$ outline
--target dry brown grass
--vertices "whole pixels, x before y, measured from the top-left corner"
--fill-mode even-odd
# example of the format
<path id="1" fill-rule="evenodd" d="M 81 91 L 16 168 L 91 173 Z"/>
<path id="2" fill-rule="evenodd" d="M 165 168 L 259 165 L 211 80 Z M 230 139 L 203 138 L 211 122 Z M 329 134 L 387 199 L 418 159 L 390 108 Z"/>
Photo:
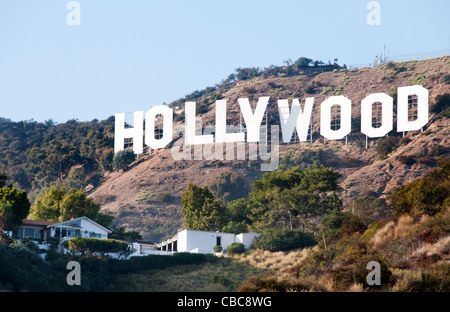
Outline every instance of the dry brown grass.
<path id="1" fill-rule="evenodd" d="M 409 215 L 404 215 L 400 216 L 397 222 L 391 221 L 387 223 L 384 227 L 377 231 L 373 237 L 369 242 L 369 247 L 373 250 L 383 246 L 389 242 L 396 239 L 404 237 L 407 235 L 419 225 L 414 222 L 413 218 Z"/>
<path id="2" fill-rule="evenodd" d="M 288 252 L 272 252 L 258 249 L 251 252 L 240 258 L 240 261 L 246 262 L 250 265 L 260 269 L 265 269 L 277 271 L 277 270 L 284 269 L 296 264 L 305 259 L 311 254 L 313 248 L 304 248 L 306 249 L 292 251 Z"/>
<path id="3" fill-rule="evenodd" d="M 450 253 L 450 235 L 441 238 L 435 243 L 424 243 L 418 248 L 412 252 L 410 257 L 430 256 L 437 255 L 445 257 L 445 256 L 449 257 Z"/>

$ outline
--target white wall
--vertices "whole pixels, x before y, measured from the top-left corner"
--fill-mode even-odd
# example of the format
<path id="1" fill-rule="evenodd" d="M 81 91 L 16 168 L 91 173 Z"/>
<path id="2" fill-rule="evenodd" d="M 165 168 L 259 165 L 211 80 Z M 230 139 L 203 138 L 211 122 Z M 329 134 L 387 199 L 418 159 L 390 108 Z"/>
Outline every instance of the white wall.
<path id="1" fill-rule="evenodd" d="M 102 228 L 93 223 L 88 220 L 84 219 L 81 219 L 81 227 L 84 229 L 81 231 L 95 232 L 100 234 L 103 236 L 100 238 L 107 238 L 108 232 Z"/>
<path id="2" fill-rule="evenodd" d="M 217 237 L 220 236 L 221 238 L 221 245 L 224 251 L 229 245 L 235 243 L 235 236 L 234 234 L 218 232 L 212 232 L 189 230 L 184 230 L 178 233 L 177 252 L 190 252 L 195 250 L 199 253 L 214 253 L 213 247 L 216 246 Z"/>
<path id="3" fill-rule="evenodd" d="M 249 249 L 251 246 L 255 238 L 259 237 L 259 233 L 251 232 L 248 233 L 243 233 L 236 235 L 236 242 L 243 243 L 246 249 Z"/>

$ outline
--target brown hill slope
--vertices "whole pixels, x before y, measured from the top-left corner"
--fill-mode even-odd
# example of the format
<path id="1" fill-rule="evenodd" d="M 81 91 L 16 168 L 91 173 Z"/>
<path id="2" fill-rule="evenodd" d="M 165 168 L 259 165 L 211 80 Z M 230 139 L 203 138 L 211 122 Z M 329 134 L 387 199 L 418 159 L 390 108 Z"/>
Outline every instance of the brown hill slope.
<path id="1" fill-rule="evenodd" d="M 226 99 L 228 107 L 228 123 L 234 125 L 239 123 L 239 109 L 237 98 L 248 97 L 253 104 L 262 96 L 270 96 L 268 111 L 268 119 L 271 124 L 279 124 L 278 110 L 276 100 L 283 99 L 301 98 L 303 104 L 305 97 L 311 96 L 315 98 L 313 116 L 313 143 L 299 143 L 280 146 L 280 158 L 289 151 L 299 153 L 306 149 L 323 150 L 328 157 L 329 164 L 335 166 L 342 175 L 339 193 L 347 209 L 351 209 L 351 202 L 368 191 L 372 191 L 382 198 L 399 186 L 423 176 L 434 167 L 438 158 L 449 153 L 448 119 L 430 115 L 430 121 L 424 130 L 407 133 L 402 145 L 384 159 L 380 161 L 376 146 L 377 140 L 369 139 L 369 148 L 365 149 L 365 136 L 359 132 L 360 101 L 369 93 L 384 92 L 396 98 L 397 87 L 421 84 L 429 90 L 430 106 L 435 102 L 436 96 L 450 92 L 450 84 L 440 81 L 443 75 L 450 73 L 450 56 L 427 60 L 386 64 L 378 67 L 355 70 L 344 69 L 312 75 L 302 75 L 291 77 L 256 78 L 249 80 L 234 82 L 231 88 L 225 91 L 217 90 L 217 94 Z M 235 172 L 244 177 L 248 182 L 262 175 L 258 162 L 245 160 L 237 161 L 214 161 L 174 160 L 169 148 L 156 151 L 152 151 L 152 155 L 143 154 L 128 170 L 106 174 L 104 183 L 90 191 L 90 196 L 103 205 L 103 210 L 115 216 L 117 224 L 126 226 L 130 230 L 139 230 L 147 239 L 158 240 L 168 234 L 173 234 L 182 227 L 181 202 L 181 194 L 190 181 L 205 186 L 215 177 L 225 171 Z M 320 104 L 326 97 L 341 94 L 347 96 L 352 102 L 353 128 L 346 145 L 345 140 L 326 142 L 318 133 Z M 202 115 L 203 125 L 214 124 L 215 116 L 215 103 L 213 99 L 207 99 L 206 112 Z"/>

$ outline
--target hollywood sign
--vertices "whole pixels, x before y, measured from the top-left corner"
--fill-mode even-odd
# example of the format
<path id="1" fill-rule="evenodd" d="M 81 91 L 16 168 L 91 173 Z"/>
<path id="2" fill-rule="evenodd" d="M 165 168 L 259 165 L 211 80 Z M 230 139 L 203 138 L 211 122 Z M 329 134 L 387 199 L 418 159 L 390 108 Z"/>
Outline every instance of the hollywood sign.
<path id="1" fill-rule="evenodd" d="M 232 143 L 239 142 L 256 143 L 260 142 L 261 126 L 270 97 L 259 97 L 255 110 L 252 109 L 248 98 L 239 98 L 238 102 L 245 125 L 245 132 L 227 132 L 226 100 L 216 100 L 214 132 L 209 134 L 199 133 L 196 124 L 196 102 L 185 102 L 185 109 L 184 144 L 188 146 L 221 143 Z M 115 152 L 123 150 L 125 139 L 132 139 L 134 154 L 142 154 L 144 143 L 152 149 L 158 149 L 166 147 L 173 139 L 174 134 L 173 119 L 173 109 L 165 105 L 152 106 L 145 114 L 145 132 L 144 128 L 144 111 L 133 112 L 133 127 L 126 127 L 125 118 L 125 113 L 119 113 L 115 115 Z M 428 90 L 421 86 L 415 85 L 413 86 L 399 87 L 397 91 L 397 131 L 401 132 L 419 130 L 428 123 Z M 383 137 L 393 130 L 394 119 L 393 98 L 385 93 L 372 93 L 361 101 L 361 132 L 370 138 Z M 351 112 L 352 104 L 351 100 L 342 95 L 328 97 L 320 104 L 320 135 L 329 140 L 335 140 L 344 139 L 351 131 Z M 279 112 L 283 143 L 290 143 L 295 129 L 300 141 L 306 141 L 311 122 L 312 113 L 314 104 L 314 97 L 307 97 L 302 110 L 299 99 L 293 99 L 290 107 L 288 99 L 282 99 L 277 101 Z M 372 108 L 374 103 L 381 103 L 381 125 L 377 127 L 372 126 Z M 417 119 L 409 120 L 408 98 L 414 94 L 417 98 Z M 334 105 L 340 106 L 340 129 L 333 129 L 331 125 L 331 113 Z M 158 115 L 163 117 L 162 128 L 158 138 L 155 137 L 155 122 Z"/>

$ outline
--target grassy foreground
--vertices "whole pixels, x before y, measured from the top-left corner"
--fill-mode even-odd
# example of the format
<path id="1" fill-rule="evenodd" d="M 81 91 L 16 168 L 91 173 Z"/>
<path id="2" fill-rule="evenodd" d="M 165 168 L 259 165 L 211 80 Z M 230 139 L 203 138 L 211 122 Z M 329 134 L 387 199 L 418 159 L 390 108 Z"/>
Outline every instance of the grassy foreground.
<path id="1" fill-rule="evenodd" d="M 419 218 L 408 215 L 401 215 L 398 219 L 373 223 L 366 229 L 348 233 L 328 242 L 326 248 L 323 243 L 316 246 L 288 252 L 272 252 L 256 249 L 252 249 L 240 256 L 221 258 L 203 263 L 169 267 L 165 269 L 147 271 L 136 274 L 120 275 L 109 289 L 111 291 L 147 291 L 151 292 L 202 291 L 322 291 L 326 292 L 343 291 L 407 291 L 420 292 L 431 291 L 435 292 L 450 291 L 450 209 L 448 208 L 432 217 L 424 216 Z M 371 261 L 378 261 L 381 267 L 381 286 L 369 286 L 366 279 L 369 271 L 366 264 Z"/>
<path id="2" fill-rule="evenodd" d="M 192 264 L 172 267 L 162 270 L 150 270 L 144 273 L 125 275 L 119 276 L 110 290 L 112 291 L 155 292 L 175 292 L 179 291 L 188 292 L 202 291 L 209 292 L 218 292 L 237 291 L 239 284 L 243 282 L 251 276 L 263 272 L 263 270 L 233 258 L 217 258 L 216 261 L 199 264 Z"/>

